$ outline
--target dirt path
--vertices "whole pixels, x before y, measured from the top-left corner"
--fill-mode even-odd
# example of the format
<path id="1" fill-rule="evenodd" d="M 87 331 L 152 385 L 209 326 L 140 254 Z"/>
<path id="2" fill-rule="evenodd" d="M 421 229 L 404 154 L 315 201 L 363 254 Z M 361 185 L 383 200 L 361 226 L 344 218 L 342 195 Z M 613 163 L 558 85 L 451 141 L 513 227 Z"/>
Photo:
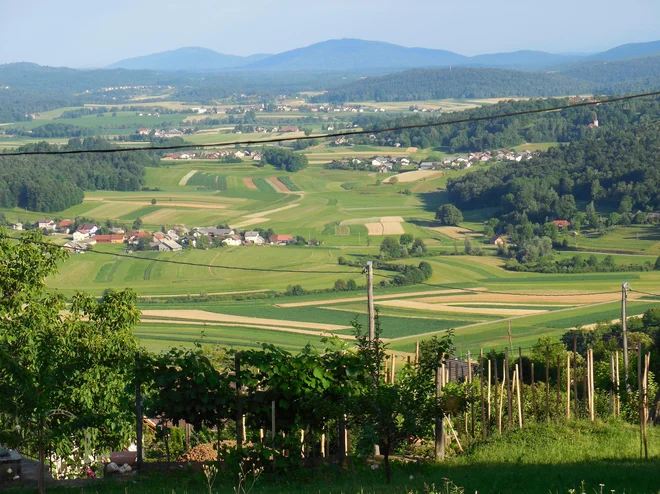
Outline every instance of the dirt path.
<path id="1" fill-rule="evenodd" d="M 312 329 L 326 331 L 334 331 L 347 329 L 351 326 L 342 326 L 331 324 L 326 324 L 263 318 L 231 315 L 200 310 L 145 310 L 141 313 L 146 317 L 153 317 L 202 321 L 209 322 L 249 324 L 261 326 L 273 326 L 280 327 L 283 325 L 293 328 L 306 329 Z"/>
<path id="2" fill-rule="evenodd" d="M 359 296 L 355 297 L 336 299 L 328 299 L 316 301 L 312 301 L 292 303 L 277 304 L 276 306 L 281 308 L 294 307 L 302 307 L 346 303 L 367 301 L 367 296 Z M 374 301 L 412 297 L 416 297 L 422 295 L 436 295 L 460 293 L 463 291 L 456 289 L 445 289 L 443 290 L 437 290 L 418 292 L 412 292 L 396 294 L 378 295 L 374 297 Z"/>
<path id="3" fill-rule="evenodd" d="M 198 171 L 199 170 L 190 170 L 184 177 L 183 176 L 179 182 L 179 186 L 185 186 L 190 178 L 195 175 Z"/>
<path id="4" fill-rule="evenodd" d="M 210 327 L 237 327 L 255 329 L 268 330 L 291 333 L 301 334 L 313 336 L 319 336 L 331 334 L 340 338 L 341 339 L 353 340 L 354 336 L 350 335 L 300 329 L 295 329 L 277 326 L 266 326 L 254 324 L 228 323 L 211 322 L 211 323 L 196 321 L 174 320 L 152 319 L 144 319 L 140 322 L 161 324 L 180 325 L 188 325 Z"/>
<path id="5" fill-rule="evenodd" d="M 297 207 L 300 205 L 297 203 L 293 204 L 290 204 L 286 206 L 266 211 L 245 215 L 246 218 L 263 218 L 268 215 L 276 213 L 293 208 Z"/>
<path id="6" fill-rule="evenodd" d="M 244 183 L 248 189 L 252 190 L 256 190 L 258 189 L 251 178 L 245 177 L 244 176 L 243 181 Z"/>

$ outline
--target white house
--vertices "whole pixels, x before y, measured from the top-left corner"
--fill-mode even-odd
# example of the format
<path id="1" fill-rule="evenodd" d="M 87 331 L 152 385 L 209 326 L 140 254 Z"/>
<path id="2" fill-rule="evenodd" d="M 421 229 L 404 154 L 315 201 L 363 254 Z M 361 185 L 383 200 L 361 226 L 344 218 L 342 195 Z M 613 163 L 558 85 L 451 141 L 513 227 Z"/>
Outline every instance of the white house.
<path id="1" fill-rule="evenodd" d="M 11 225 L 14 230 L 23 230 L 23 224 L 19 222 L 20 223 L 15 223 Z"/>
<path id="2" fill-rule="evenodd" d="M 241 238 L 236 235 L 229 235 L 221 242 L 224 244 L 230 246 L 240 246 L 242 243 Z"/>
<path id="3" fill-rule="evenodd" d="M 254 231 L 248 231 L 250 232 L 246 232 L 244 237 L 246 242 L 250 242 L 257 245 L 262 245 L 265 241 L 265 240 L 258 232 Z"/>
<path id="4" fill-rule="evenodd" d="M 77 242 L 81 242 L 87 238 L 89 237 L 89 233 L 85 231 L 75 231 L 73 234 L 73 240 Z"/>

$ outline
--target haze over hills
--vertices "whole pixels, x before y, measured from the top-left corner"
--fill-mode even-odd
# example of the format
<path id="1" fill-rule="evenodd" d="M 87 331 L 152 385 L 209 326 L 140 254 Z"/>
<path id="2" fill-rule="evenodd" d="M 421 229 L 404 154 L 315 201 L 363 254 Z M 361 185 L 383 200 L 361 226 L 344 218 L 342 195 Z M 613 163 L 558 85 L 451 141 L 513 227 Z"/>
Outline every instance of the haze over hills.
<path id="1" fill-rule="evenodd" d="M 206 72 L 234 69 L 292 71 L 313 70 L 350 70 L 401 69 L 458 66 L 508 68 L 526 70 L 537 70 L 559 66 L 581 61 L 613 60 L 660 54 L 660 41 L 622 45 L 598 54 L 565 53 L 556 54 L 539 51 L 523 50 L 507 53 L 482 54 L 470 57 L 442 49 L 411 48 L 384 42 L 346 38 L 326 41 L 272 55 L 259 54 L 245 57 L 219 53 L 205 48 L 190 47 L 126 59 L 112 64 L 107 67 L 140 70 Z"/>
<path id="2" fill-rule="evenodd" d="M 121 60 L 105 67 L 109 69 L 119 68 L 137 70 L 176 71 L 188 71 L 192 72 L 205 71 L 214 71 L 244 66 L 270 56 L 263 54 L 258 54 L 245 57 L 223 54 L 203 47 L 185 47 L 179 49 Z"/>

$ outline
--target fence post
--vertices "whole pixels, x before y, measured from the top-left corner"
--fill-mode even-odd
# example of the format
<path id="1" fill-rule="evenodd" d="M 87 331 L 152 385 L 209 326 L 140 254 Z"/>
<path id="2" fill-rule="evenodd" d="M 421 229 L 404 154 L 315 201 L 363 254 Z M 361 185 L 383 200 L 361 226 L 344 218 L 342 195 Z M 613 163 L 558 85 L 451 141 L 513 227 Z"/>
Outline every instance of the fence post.
<path id="1" fill-rule="evenodd" d="M 522 429 L 524 421 L 523 418 L 523 410 L 521 396 L 521 383 L 519 377 L 519 369 L 518 364 L 516 364 L 515 375 L 515 382 L 517 386 L 517 392 L 518 410 L 519 424 L 519 428 Z"/>

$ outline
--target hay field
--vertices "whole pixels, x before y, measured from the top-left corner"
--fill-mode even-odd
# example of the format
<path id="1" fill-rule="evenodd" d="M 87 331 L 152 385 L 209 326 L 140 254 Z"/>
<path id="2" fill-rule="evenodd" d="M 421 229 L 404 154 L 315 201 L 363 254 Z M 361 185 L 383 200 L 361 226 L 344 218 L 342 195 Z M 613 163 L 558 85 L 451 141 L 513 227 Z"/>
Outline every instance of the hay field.
<path id="1" fill-rule="evenodd" d="M 440 171 L 428 170 L 418 170 L 414 171 L 406 172 L 395 175 L 390 176 L 383 180 L 383 183 L 391 183 L 392 178 L 396 177 L 399 183 L 409 183 L 422 180 L 437 178 L 444 175 L 444 172 Z"/>

